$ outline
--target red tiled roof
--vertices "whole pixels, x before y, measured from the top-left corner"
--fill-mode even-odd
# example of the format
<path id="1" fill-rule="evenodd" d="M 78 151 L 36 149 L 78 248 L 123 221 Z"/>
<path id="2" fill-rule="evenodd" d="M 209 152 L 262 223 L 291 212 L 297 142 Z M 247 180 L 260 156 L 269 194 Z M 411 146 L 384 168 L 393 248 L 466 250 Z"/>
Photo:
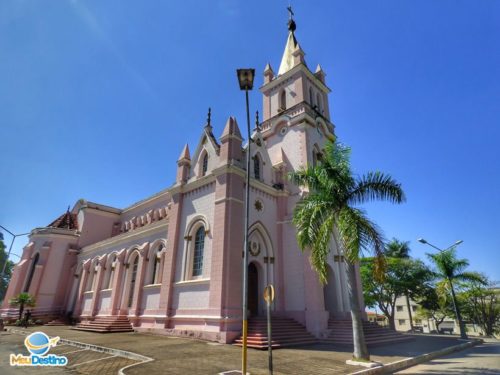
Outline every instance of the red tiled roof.
<path id="1" fill-rule="evenodd" d="M 67 212 L 63 214 L 55 220 L 48 225 L 48 227 L 60 228 L 69 229 L 78 229 L 77 215 L 73 214 L 68 211 Z"/>

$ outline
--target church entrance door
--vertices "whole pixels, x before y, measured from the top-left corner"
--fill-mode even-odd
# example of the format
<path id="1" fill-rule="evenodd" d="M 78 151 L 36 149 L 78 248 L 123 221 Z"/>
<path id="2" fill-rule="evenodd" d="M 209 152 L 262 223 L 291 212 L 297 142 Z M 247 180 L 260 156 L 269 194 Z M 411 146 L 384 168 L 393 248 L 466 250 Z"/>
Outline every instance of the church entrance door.
<path id="1" fill-rule="evenodd" d="M 248 267 L 248 309 L 251 316 L 258 316 L 258 305 L 259 291 L 258 284 L 259 286 L 258 273 L 258 269 L 254 263 L 250 263 Z"/>

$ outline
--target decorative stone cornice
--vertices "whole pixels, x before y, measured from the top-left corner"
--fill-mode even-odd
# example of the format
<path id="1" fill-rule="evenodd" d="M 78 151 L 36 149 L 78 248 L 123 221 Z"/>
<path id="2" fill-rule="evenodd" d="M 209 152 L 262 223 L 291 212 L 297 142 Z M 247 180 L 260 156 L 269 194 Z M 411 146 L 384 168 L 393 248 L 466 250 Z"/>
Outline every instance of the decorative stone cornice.
<path id="1" fill-rule="evenodd" d="M 92 253 L 100 250 L 107 247 L 114 246 L 130 241 L 135 240 L 159 231 L 164 230 L 168 227 L 168 222 L 164 221 L 158 221 L 158 222 L 142 227 L 130 232 L 123 233 L 114 237 L 109 238 L 95 243 L 82 248 L 81 254 L 88 255 Z"/>
<path id="2" fill-rule="evenodd" d="M 30 238 L 34 236 L 52 237 L 53 236 L 57 237 L 58 236 L 65 236 L 78 238 L 80 235 L 76 229 L 55 228 L 53 227 L 40 227 L 32 230 L 30 234 Z"/>
<path id="3" fill-rule="evenodd" d="M 188 183 L 182 184 L 177 184 L 173 186 L 169 189 L 170 194 L 173 195 L 180 193 L 187 193 L 197 189 L 204 186 L 215 182 L 215 177 L 214 173 L 206 175 L 200 178 L 192 179 L 187 182 Z"/>
<path id="4" fill-rule="evenodd" d="M 303 72 L 307 77 L 315 82 L 319 89 L 326 94 L 332 91 L 322 82 L 309 70 L 305 64 L 301 63 L 294 67 L 283 74 L 279 76 L 279 79 L 275 79 L 264 85 L 259 88 L 262 93 L 267 92 L 281 85 L 286 80 L 294 75 L 298 72 Z"/>
<path id="5" fill-rule="evenodd" d="M 325 136 L 330 139 L 334 139 L 334 124 L 329 121 L 329 120 L 312 109 L 308 103 L 304 102 L 301 102 L 268 119 L 261 124 L 262 129 L 261 133 L 264 139 L 265 140 L 276 133 L 276 125 L 280 124 L 286 121 L 288 126 L 290 127 L 307 124 L 311 126 L 317 126 L 321 123 L 321 129 Z"/>
<path id="6" fill-rule="evenodd" d="M 170 187 L 156 193 L 151 196 L 137 202 L 126 208 L 122 210 L 122 213 L 125 213 L 136 208 L 142 206 L 140 205 L 145 205 L 155 200 L 156 199 L 162 198 L 164 196 L 169 194 L 171 188 Z"/>

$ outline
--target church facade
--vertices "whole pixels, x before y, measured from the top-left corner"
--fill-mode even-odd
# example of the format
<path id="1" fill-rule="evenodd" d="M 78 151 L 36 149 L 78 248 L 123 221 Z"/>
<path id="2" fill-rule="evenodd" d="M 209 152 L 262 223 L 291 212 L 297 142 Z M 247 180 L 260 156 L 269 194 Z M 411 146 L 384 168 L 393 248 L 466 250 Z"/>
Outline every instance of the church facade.
<path id="1" fill-rule="evenodd" d="M 242 253 L 243 249 L 246 155 L 248 151 L 235 118 L 229 117 L 219 138 L 214 135 L 209 116 L 194 152 L 185 145 L 177 161 L 176 179 L 171 187 L 123 209 L 80 200 L 67 212 L 47 226 L 33 229 L 20 261 L 15 267 L 0 314 L 12 317 L 18 310 L 8 305 L 8 299 L 24 291 L 34 295 L 38 302 L 32 314 L 45 319 L 71 315 L 81 321 L 114 316 L 127 317 L 136 331 L 151 331 L 169 334 L 188 334 L 213 341 L 230 342 L 241 334 L 242 304 Z M 263 99 L 263 121 L 256 124 L 251 141 L 249 248 L 249 316 L 262 315 L 265 310 L 263 292 L 266 285 L 273 283 L 276 293 L 272 314 L 292 318 L 304 325 L 309 332 L 319 337 L 328 327 L 328 318 L 349 318 L 349 304 L 342 256 L 333 242 L 329 259 L 329 277 L 327 286 L 321 285 L 309 262 L 308 255 L 298 248 L 292 217 L 295 205 L 306 192 L 287 180 L 287 173 L 318 161 L 326 141 L 334 138 L 334 126 L 331 120 L 325 74 L 319 65 L 314 72 L 306 65 L 304 52 L 295 37 L 295 23 L 291 20 L 284 54 L 277 74 L 268 63 L 263 73 L 263 84 L 260 89 Z"/>

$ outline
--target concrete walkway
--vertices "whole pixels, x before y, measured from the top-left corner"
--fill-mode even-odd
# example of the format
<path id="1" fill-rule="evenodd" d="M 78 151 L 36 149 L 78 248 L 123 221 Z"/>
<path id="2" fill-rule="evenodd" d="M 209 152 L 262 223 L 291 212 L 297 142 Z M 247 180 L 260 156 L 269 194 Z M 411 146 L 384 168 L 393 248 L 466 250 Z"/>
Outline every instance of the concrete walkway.
<path id="1" fill-rule="evenodd" d="M 396 373 L 398 374 L 456 374 L 487 375 L 500 374 L 500 341 L 492 339 L 484 339 L 484 343 L 463 351 L 451 354 L 446 356 Z"/>
<path id="2" fill-rule="evenodd" d="M 239 369 L 241 348 L 230 345 L 224 345 L 192 339 L 175 338 L 163 336 L 133 333 L 102 334 L 72 330 L 67 327 L 57 327 L 41 326 L 28 328 L 32 331 L 39 330 L 49 335 L 91 344 L 126 350 L 154 358 L 153 362 L 141 364 L 126 370 L 126 374 L 215 374 L 225 371 Z M 323 344 L 281 349 L 273 351 L 275 375 L 312 374 L 347 374 L 362 368 L 345 365 L 345 361 L 352 357 L 352 348 Z M 415 341 L 371 348 L 370 352 L 373 360 L 387 363 L 450 346 L 457 345 L 458 341 L 456 337 L 442 336 L 414 335 Z M 248 349 L 249 372 L 253 375 L 268 374 L 267 366 L 268 352 Z M 19 336 L 19 343 L 23 338 Z M 105 375 L 100 371 L 98 375 Z"/>

